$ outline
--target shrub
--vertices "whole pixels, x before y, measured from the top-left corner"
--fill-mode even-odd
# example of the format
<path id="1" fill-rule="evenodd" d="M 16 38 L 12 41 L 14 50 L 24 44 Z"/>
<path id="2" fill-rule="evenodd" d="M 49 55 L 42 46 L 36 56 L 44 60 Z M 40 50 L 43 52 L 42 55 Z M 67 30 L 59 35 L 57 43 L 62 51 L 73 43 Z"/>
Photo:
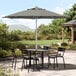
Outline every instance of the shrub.
<path id="1" fill-rule="evenodd" d="M 26 46 L 23 44 L 22 43 L 18 43 L 17 46 L 17 48 L 21 49 L 19 50 L 26 49 Z"/>
<path id="2" fill-rule="evenodd" d="M 0 46 L 2 49 L 6 49 L 5 50 L 10 48 L 10 45 L 11 43 L 7 41 L 6 42 L 2 41 L 4 42 L 0 42 Z"/>
<path id="3" fill-rule="evenodd" d="M 76 49 L 76 44 L 71 44 L 70 47 L 70 49 Z"/>
<path id="4" fill-rule="evenodd" d="M 35 49 L 35 45 L 29 44 L 28 46 L 29 50 L 31 47 L 31 49 Z"/>
<path id="5" fill-rule="evenodd" d="M 0 76 L 6 76 L 5 71 L 4 70 L 0 68 Z"/>
<path id="6" fill-rule="evenodd" d="M 68 46 L 68 44 L 64 42 L 65 43 L 61 43 L 61 46 Z"/>
<path id="7" fill-rule="evenodd" d="M 26 48 L 26 45 L 22 43 L 18 42 L 11 42 L 10 46 L 10 50 L 11 48 L 12 50 L 18 48 L 21 50 Z"/>
<path id="8" fill-rule="evenodd" d="M 8 50 L 6 53 L 6 56 L 9 57 L 13 55 L 12 52 L 12 50 Z"/>
<path id="9" fill-rule="evenodd" d="M 6 57 L 12 56 L 12 51 L 10 50 L 5 50 L 1 48 L 0 49 L 0 57 L 3 57 L 1 58 Z"/>
<path id="10" fill-rule="evenodd" d="M 14 74 L 13 72 L 10 67 L 9 69 L 8 67 L 3 69 L 3 67 L 0 67 L 0 76 L 20 76 L 19 73 L 18 69 Z"/>
<path id="11" fill-rule="evenodd" d="M 15 50 L 15 56 L 21 56 L 22 54 L 21 50 L 17 48 Z"/>
<path id="12" fill-rule="evenodd" d="M 1 49 L 0 50 L 0 57 L 6 57 L 6 52 L 8 51 Z"/>
<path id="13" fill-rule="evenodd" d="M 52 44 L 51 47 L 54 48 L 58 48 L 59 46 L 59 45 L 55 43 L 56 44 Z"/>

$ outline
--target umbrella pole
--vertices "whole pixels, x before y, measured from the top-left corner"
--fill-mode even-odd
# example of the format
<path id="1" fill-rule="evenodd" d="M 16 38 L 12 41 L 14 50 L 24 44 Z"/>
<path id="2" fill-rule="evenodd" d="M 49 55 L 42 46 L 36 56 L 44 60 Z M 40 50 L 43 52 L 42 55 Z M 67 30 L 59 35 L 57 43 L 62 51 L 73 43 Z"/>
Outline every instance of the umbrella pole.
<path id="1" fill-rule="evenodd" d="M 35 45 L 36 51 L 38 49 L 37 42 L 38 38 L 37 40 L 37 18 L 36 21 L 36 47 Z"/>

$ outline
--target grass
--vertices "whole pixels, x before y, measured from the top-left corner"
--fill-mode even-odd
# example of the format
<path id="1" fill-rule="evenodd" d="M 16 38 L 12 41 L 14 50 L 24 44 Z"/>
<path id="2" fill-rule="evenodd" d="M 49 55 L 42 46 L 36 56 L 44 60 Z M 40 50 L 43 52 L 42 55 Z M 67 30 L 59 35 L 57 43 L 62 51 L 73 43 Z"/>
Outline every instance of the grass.
<path id="1" fill-rule="evenodd" d="M 56 39 L 52 40 L 39 40 L 36 42 L 40 45 L 49 45 L 58 43 L 62 43 L 62 42 L 61 38 L 60 40 Z M 21 41 L 18 41 L 24 44 L 35 44 L 36 43 L 35 40 L 25 40 Z M 67 42 L 67 40 L 64 41 Z"/>

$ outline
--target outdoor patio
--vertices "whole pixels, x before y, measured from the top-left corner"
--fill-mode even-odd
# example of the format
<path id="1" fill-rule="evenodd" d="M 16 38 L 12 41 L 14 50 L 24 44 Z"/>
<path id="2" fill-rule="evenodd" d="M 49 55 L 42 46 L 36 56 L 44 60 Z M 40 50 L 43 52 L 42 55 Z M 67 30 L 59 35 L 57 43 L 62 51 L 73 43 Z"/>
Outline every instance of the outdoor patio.
<path id="1" fill-rule="evenodd" d="M 4 67 L 5 68 L 9 66 L 11 68 L 12 72 L 12 74 L 14 74 L 16 72 L 20 74 L 20 76 L 75 76 L 76 74 L 76 52 L 74 51 L 65 51 L 65 56 L 64 54 L 66 64 L 66 68 L 64 69 L 62 62 L 63 64 L 62 59 L 59 58 L 58 60 L 60 61 L 58 61 L 59 63 L 58 69 L 57 66 L 54 70 L 52 66 L 51 66 L 48 68 L 41 69 L 36 71 L 32 71 L 32 69 L 29 70 L 29 74 L 28 72 L 28 69 L 24 69 L 21 71 L 22 60 L 20 60 L 22 59 L 18 60 L 16 70 L 12 69 L 11 64 L 11 62 L 9 61 L 2 61 L 0 62 L 0 66 Z M 45 66 L 47 62 L 48 61 L 46 57 L 45 58 Z M 11 75 L 13 76 L 15 75 Z"/>

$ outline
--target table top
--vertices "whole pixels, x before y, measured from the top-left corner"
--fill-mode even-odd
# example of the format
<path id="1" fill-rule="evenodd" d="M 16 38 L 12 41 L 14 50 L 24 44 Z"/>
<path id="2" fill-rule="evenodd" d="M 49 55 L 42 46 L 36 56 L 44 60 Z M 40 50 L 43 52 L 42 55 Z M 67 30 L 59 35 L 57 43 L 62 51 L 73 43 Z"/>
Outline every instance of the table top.
<path id="1" fill-rule="evenodd" d="M 50 50 L 40 49 L 36 49 L 38 50 L 34 49 L 23 49 L 29 51 L 41 52 L 48 52 Z"/>

